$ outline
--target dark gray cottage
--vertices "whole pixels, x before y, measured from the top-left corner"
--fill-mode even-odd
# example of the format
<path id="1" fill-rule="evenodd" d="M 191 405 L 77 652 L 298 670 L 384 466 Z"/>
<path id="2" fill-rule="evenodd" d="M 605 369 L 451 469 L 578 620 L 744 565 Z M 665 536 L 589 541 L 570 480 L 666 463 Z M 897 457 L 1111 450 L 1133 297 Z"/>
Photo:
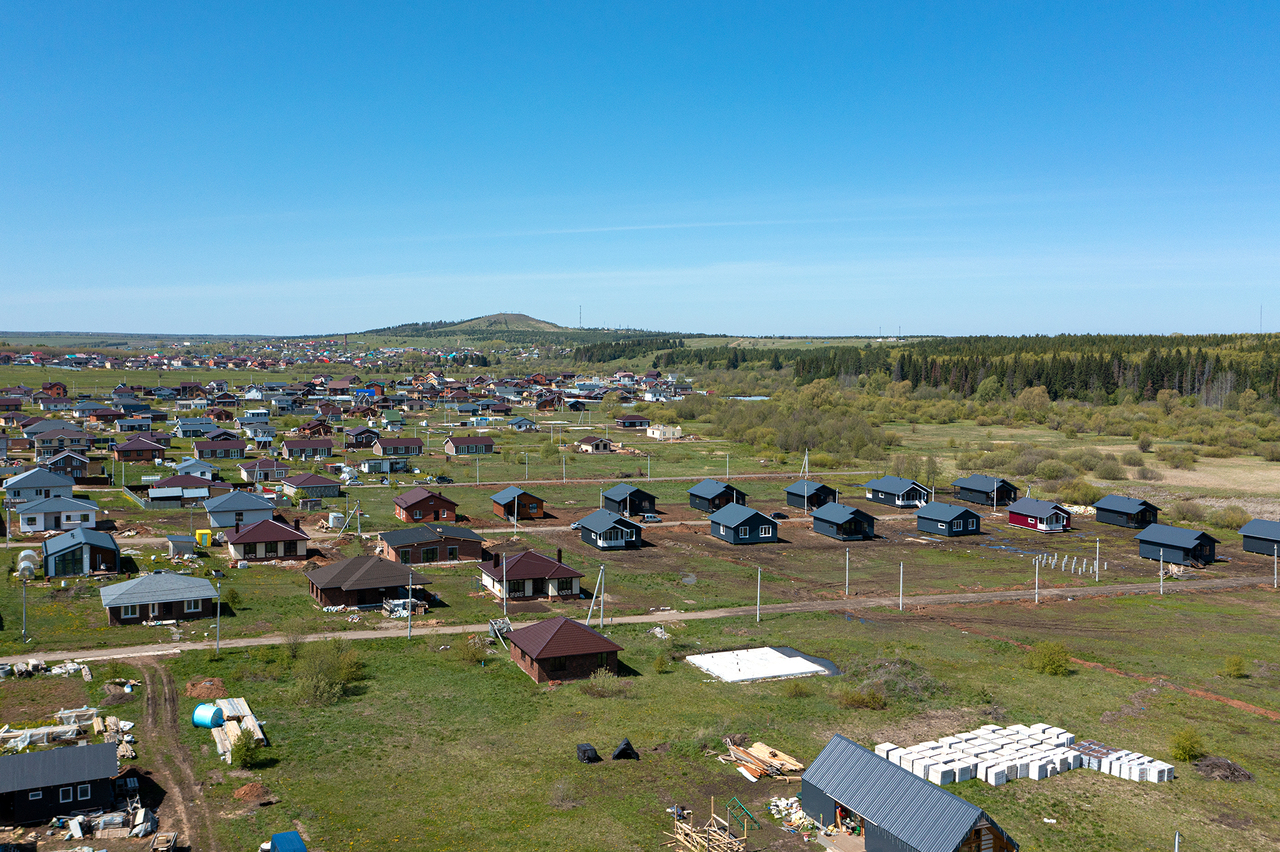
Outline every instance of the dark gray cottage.
<path id="1" fill-rule="evenodd" d="M 1018 488 L 1009 481 L 983 474 L 973 474 L 952 482 L 956 499 L 995 507 L 1008 505 L 1018 500 L 1019 494 Z"/>
<path id="2" fill-rule="evenodd" d="M 712 513 L 727 505 L 733 504 L 746 505 L 747 498 L 745 493 L 729 484 L 712 479 L 706 479 L 687 490 L 690 506 L 701 511 Z"/>
<path id="3" fill-rule="evenodd" d="M 1204 532 L 1159 524 L 1152 524 L 1134 537 L 1139 543 L 1139 557 L 1176 564 L 1197 566 L 1213 563 L 1216 558 L 1215 547 L 1219 540 Z"/>
<path id="4" fill-rule="evenodd" d="M 619 484 L 603 492 L 603 507 L 621 515 L 632 515 L 656 512 L 656 499 L 654 495 L 633 486 L 625 484 Z"/>
<path id="5" fill-rule="evenodd" d="M 114 802 L 112 779 L 119 771 L 116 743 L 101 743 L 79 746 L 68 746 L 0 757 L 0 818 L 9 824 L 26 825 L 46 822 L 53 817 L 77 811 L 111 807 Z"/>
<path id="6" fill-rule="evenodd" d="M 1140 530 L 1158 522 L 1159 508 L 1147 501 L 1116 495 L 1106 495 L 1095 503 L 1096 517 L 1097 522 Z"/>
<path id="7" fill-rule="evenodd" d="M 835 502 L 836 498 L 836 493 L 834 489 L 826 485 L 802 479 L 785 488 L 786 504 L 791 507 L 800 508 L 812 512 L 821 506 Z"/>
<path id="8" fill-rule="evenodd" d="M 929 489 L 915 481 L 895 476 L 884 476 L 865 483 L 866 499 L 873 502 L 900 508 L 906 507 L 918 508 L 930 502 L 931 496 Z"/>
<path id="9" fill-rule="evenodd" d="M 1253 519 L 1239 530 L 1243 538 L 1243 549 L 1247 552 L 1276 556 L 1280 551 L 1280 522 L 1261 519 Z"/>
<path id="10" fill-rule="evenodd" d="M 916 512 L 918 531 L 948 537 L 981 534 L 981 518 L 979 514 L 970 509 L 936 501 L 928 504 Z"/>
<path id="11" fill-rule="evenodd" d="M 812 512 L 813 529 L 816 533 L 844 541 L 875 539 L 875 517 L 857 508 L 831 502 L 823 505 Z"/>
<path id="12" fill-rule="evenodd" d="M 718 510 L 709 517 L 711 535 L 735 545 L 778 542 L 777 522 L 758 511 L 740 504 L 729 504 Z"/>

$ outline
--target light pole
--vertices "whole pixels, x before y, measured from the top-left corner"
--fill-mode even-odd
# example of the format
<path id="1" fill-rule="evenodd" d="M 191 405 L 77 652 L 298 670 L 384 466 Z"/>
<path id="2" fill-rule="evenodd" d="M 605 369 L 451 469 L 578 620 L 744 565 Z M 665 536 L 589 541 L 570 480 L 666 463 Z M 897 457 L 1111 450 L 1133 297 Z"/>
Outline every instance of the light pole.
<path id="1" fill-rule="evenodd" d="M 524 477 L 525 481 L 528 481 L 529 476 L 528 471 L 528 458 L 529 454 L 527 451 L 522 453 L 524 457 L 524 462 L 525 466 Z"/>
<path id="2" fill-rule="evenodd" d="M 218 603 L 217 607 L 216 618 L 215 649 L 215 656 L 220 656 L 220 624 L 221 602 L 220 580 L 217 584 L 217 599 Z"/>
<path id="3" fill-rule="evenodd" d="M 409 581 L 408 582 L 408 598 L 407 605 L 408 619 L 407 638 L 412 639 L 412 619 L 413 597 L 413 572 L 411 567 L 408 572 Z"/>

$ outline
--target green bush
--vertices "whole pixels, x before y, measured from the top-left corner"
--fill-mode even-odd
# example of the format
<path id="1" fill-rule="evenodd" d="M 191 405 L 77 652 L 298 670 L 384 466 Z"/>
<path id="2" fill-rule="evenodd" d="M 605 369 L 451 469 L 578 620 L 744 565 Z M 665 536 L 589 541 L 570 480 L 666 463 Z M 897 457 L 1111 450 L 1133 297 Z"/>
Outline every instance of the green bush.
<path id="1" fill-rule="evenodd" d="M 1095 474 L 1102 479 L 1110 481 L 1115 481 L 1126 480 L 1128 477 L 1125 471 L 1119 462 L 1112 458 L 1108 458 L 1103 460 L 1095 469 Z"/>
<path id="2" fill-rule="evenodd" d="M 236 588 L 233 587 L 226 590 L 222 597 L 223 602 L 232 609 L 239 607 L 242 602 L 242 596 Z"/>
<path id="3" fill-rule="evenodd" d="M 1039 673 L 1054 676 L 1064 676 L 1071 673 L 1069 656 L 1065 646 L 1058 642 L 1047 641 L 1038 643 L 1027 653 L 1025 664 L 1027 668 Z"/>
<path id="4" fill-rule="evenodd" d="M 1259 449 L 1259 454 L 1266 460 L 1272 462 L 1280 461 L 1280 444 L 1274 443 L 1263 444 Z"/>
<path id="5" fill-rule="evenodd" d="M 883 692 L 873 688 L 865 690 L 851 687 L 847 687 L 837 691 L 836 698 L 838 705 L 844 709 L 859 709 L 882 710 L 887 708 L 888 702 Z"/>
<path id="6" fill-rule="evenodd" d="M 663 674 L 667 672 L 671 669 L 671 658 L 664 653 L 659 655 L 654 659 L 653 666 L 655 673 L 659 674 Z"/>
<path id="7" fill-rule="evenodd" d="M 231 747 L 231 762 L 234 767 L 241 769 L 251 769 L 257 764 L 261 753 L 261 744 L 247 732 L 243 731 Z"/>
<path id="8" fill-rule="evenodd" d="M 308 626 L 303 619 L 295 617 L 287 620 L 282 624 L 281 630 L 288 655 L 290 659 L 297 659 L 308 632 Z"/>
<path id="9" fill-rule="evenodd" d="M 1242 506 L 1232 504 L 1212 512 L 1209 516 L 1209 524 L 1221 529 L 1238 530 L 1253 519 Z"/>
<path id="10" fill-rule="evenodd" d="M 347 685 L 363 677 L 363 665 L 356 650 L 344 639 L 339 638 L 326 641 L 311 643 L 305 646 L 299 654 L 294 665 L 295 685 L 295 699 L 304 706 L 325 706 L 335 703 L 343 696 Z"/>
<path id="11" fill-rule="evenodd" d="M 606 669 L 602 668 L 594 672 L 588 680 L 582 682 L 579 687 L 582 693 L 591 697 L 600 698 L 606 698 L 619 697 L 625 695 L 629 687 L 629 682 L 619 680 L 616 675 Z"/>
<path id="12" fill-rule="evenodd" d="M 1205 755 L 1205 749 L 1199 734 L 1195 728 L 1187 727 L 1175 733 L 1170 742 L 1170 752 L 1175 760 L 1184 761 L 1193 761 Z"/>
<path id="13" fill-rule="evenodd" d="M 1142 453 L 1150 452 L 1153 444 L 1153 441 L 1150 435 L 1146 434 L 1142 434 L 1137 437 L 1136 442 L 1137 449 Z"/>
<path id="14" fill-rule="evenodd" d="M 781 690 L 783 696 L 789 698 L 804 698 L 812 695 L 812 690 L 809 685 L 804 679 L 793 678 L 785 681 Z"/>
<path id="15" fill-rule="evenodd" d="M 1057 480 L 1074 476 L 1075 472 L 1071 466 L 1062 461 L 1055 459 L 1050 459 L 1042 462 L 1036 466 L 1035 471 L 1036 477 L 1044 480 Z"/>
<path id="16" fill-rule="evenodd" d="M 1225 658 L 1223 668 L 1221 673 L 1225 677 L 1239 679 L 1247 677 L 1248 673 L 1243 658 L 1237 655 L 1233 655 Z"/>
<path id="17" fill-rule="evenodd" d="M 1063 502 L 1078 505 L 1088 506 L 1097 502 L 1104 494 L 1103 490 L 1081 479 L 1075 479 L 1057 484 L 1056 491 L 1058 498 Z"/>
<path id="18" fill-rule="evenodd" d="M 1121 457 L 1121 463 L 1126 466 L 1133 467 L 1141 467 L 1145 466 L 1145 460 L 1140 452 L 1135 450 L 1131 450 L 1123 453 Z"/>
<path id="19" fill-rule="evenodd" d="M 1205 508 L 1201 505 L 1190 501 L 1183 500 L 1173 503 L 1166 511 L 1166 517 L 1171 521 L 1177 523 L 1199 523 L 1205 520 L 1207 513 Z"/>
<path id="20" fill-rule="evenodd" d="M 1143 481 L 1160 481 L 1164 479 L 1164 474 L 1154 468 L 1142 467 L 1136 471 L 1136 478 Z"/>

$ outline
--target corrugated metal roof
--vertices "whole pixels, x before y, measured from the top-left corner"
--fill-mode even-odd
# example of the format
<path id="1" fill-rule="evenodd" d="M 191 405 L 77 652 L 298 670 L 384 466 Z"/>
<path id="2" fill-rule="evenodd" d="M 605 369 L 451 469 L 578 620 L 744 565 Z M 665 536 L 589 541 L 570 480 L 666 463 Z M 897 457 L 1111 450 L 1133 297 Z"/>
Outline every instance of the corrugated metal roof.
<path id="1" fill-rule="evenodd" d="M 621 483 L 603 492 L 603 496 L 613 500 L 620 501 L 628 498 L 634 495 L 641 495 L 649 497 L 655 496 L 629 484 Z"/>
<path id="2" fill-rule="evenodd" d="M 835 800 L 896 837 L 918 852 L 953 852 L 985 814 L 981 809 L 896 765 L 843 736 L 835 735 L 804 774 L 805 780 Z"/>
<path id="3" fill-rule="evenodd" d="M 491 496 L 492 501 L 501 505 L 509 503 L 527 492 L 520 488 L 515 486 L 510 486 Z"/>
<path id="4" fill-rule="evenodd" d="M 713 479 L 708 478 L 696 484 L 687 490 L 689 494 L 706 499 L 711 499 L 719 495 L 726 489 L 733 487 L 726 483 Z"/>
<path id="5" fill-rule="evenodd" d="M 1260 538 L 1272 541 L 1280 541 L 1280 522 L 1261 519 L 1253 519 L 1239 530 L 1240 535 Z"/>
<path id="6" fill-rule="evenodd" d="M 119 772 L 116 743 L 102 743 L 82 746 L 71 746 L 0 757 L 0 794 L 52 786 L 75 784 L 110 778 Z"/>
<path id="7" fill-rule="evenodd" d="M 827 503 L 812 512 L 811 515 L 816 519 L 839 525 L 844 523 L 855 517 L 860 517 L 873 522 L 875 517 L 857 508 L 835 503 Z"/>
<path id="8" fill-rule="evenodd" d="M 1180 528 L 1162 524 L 1154 524 L 1147 527 L 1135 536 L 1136 540 L 1150 544 L 1167 545 L 1180 548 L 1191 549 L 1203 541 L 1207 540 L 1217 543 L 1217 539 L 1204 532 Z"/>
<path id="9" fill-rule="evenodd" d="M 181 600 L 213 599 L 218 593 L 207 579 L 168 573 L 154 573 L 99 589 L 103 607 L 171 602 Z"/>
<path id="10" fill-rule="evenodd" d="M 432 524 L 418 527 L 388 531 L 379 533 L 379 537 L 389 545 L 393 547 L 434 542 L 447 538 L 451 538 L 475 541 L 483 541 L 482 537 L 473 531 L 460 527 Z"/>
<path id="11" fill-rule="evenodd" d="M 360 556 L 349 558 L 314 570 L 306 574 L 307 579 L 321 589 L 340 588 L 345 591 L 402 586 L 411 582 L 415 585 L 431 584 L 430 580 L 405 566 L 377 556 Z"/>
<path id="12" fill-rule="evenodd" d="M 24 488 L 46 488 L 69 487 L 75 486 L 72 478 L 53 473 L 42 468 L 37 468 L 14 476 L 4 481 L 3 487 L 7 490 L 15 487 Z"/>
<path id="13" fill-rule="evenodd" d="M 917 517 L 941 522 L 948 522 L 969 515 L 978 517 L 976 513 L 969 509 L 937 501 L 934 501 L 916 511 Z"/>
<path id="14" fill-rule="evenodd" d="M 1147 507 L 1157 509 L 1154 505 L 1146 501 L 1119 495 L 1109 494 L 1100 499 L 1094 504 L 1094 508 L 1126 514 L 1134 514 Z"/>
<path id="15" fill-rule="evenodd" d="M 952 486 L 990 493 L 994 491 L 998 484 L 1010 487 L 1016 487 L 1005 479 L 997 478 L 983 474 L 972 474 L 952 482 Z"/>
<path id="16" fill-rule="evenodd" d="M 864 487 L 868 489 L 882 491 L 893 494 L 901 494 L 913 488 L 918 488 L 928 492 L 927 488 L 916 481 L 890 475 L 868 481 Z"/>
<path id="17" fill-rule="evenodd" d="M 802 479 L 784 488 L 784 493 L 808 497 L 822 489 L 829 491 L 834 491 L 831 488 L 820 483 Z"/>
<path id="18" fill-rule="evenodd" d="M 84 512 L 88 510 L 97 511 L 99 508 L 95 501 L 75 498 L 52 497 L 41 500 L 24 504 L 20 504 L 15 508 L 22 514 L 35 514 L 65 512 Z"/>
<path id="19" fill-rule="evenodd" d="M 79 547 L 84 544 L 119 551 L 118 545 L 110 534 L 103 532 L 80 527 L 47 540 L 42 545 L 43 554 L 46 558 Z"/>
<path id="20" fill-rule="evenodd" d="M 233 491 L 226 494 L 206 500 L 203 505 L 207 512 L 245 511 L 255 510 L 272 509 L 274 504 L 268 498 L 242 491 Z"/>
<path id="21" fill-rule="evenodd" d="M 1060 505 L 1052 502 L 1038 500 L 1027 497 L 1023 497 L 1007 507 L 1009 512 L 1039 519 L 1045 518 L 1056 511 L 1072 517 L 1072 513 Z"/>
<path id="22" fill-rule="evenodd" d="M 737 526 L 757 518 L 767 523 L 772 523 L 764 514 L 747 506 L 735 503 L 730 503 L 710 515 L 708 520 L 713 524 L 721 524 L 727 526 Z"/>
<path id="23" fill-rule="evenodd" d="M 641 529 L 638 525 L 609 510 L 603 509 L 598 509 L 579 521 L 582 528 L 599 534 L 615 526 L 628 527 L 635 529 Z"/>

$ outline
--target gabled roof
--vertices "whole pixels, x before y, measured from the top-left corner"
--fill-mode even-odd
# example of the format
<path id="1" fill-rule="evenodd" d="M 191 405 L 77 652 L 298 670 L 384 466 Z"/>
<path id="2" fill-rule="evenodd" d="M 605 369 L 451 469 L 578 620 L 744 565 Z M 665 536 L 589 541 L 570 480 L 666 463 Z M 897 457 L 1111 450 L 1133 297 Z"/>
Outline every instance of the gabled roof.
<path id="1" fill-rule="evenodd" d="M 334 443 L 329 439 L 290 439 L 282 442 L 282 447 L 288 449 L 323 448 L 328 448 L 332 449 Z"/>
<path id="2" fill-rule="evenodd" d="M 339 588 L 345 591 L 402 586 L 411 582 L 415 585 L 425 585 L 431 582 L 424 576 L 412 571 L 405 566 L 377 556 L 356 556 L 318 568 L 306 574 L 307 579 L 320 589 Z"/>
<path id="3" fill-rule="evenodd" d="M 589 435 L 579 439 L 574 443 L 585 445 L 594 445 L 602 442 L 612 444 L 613 440 L 591 435 Z"/>
<path id="4" fill-rule="evenodd" d="M 860 745 L 836 734 L 804 773 L 805 781 L 919 852 L 953 852 L 981 819 L 998 828 L 980 808 L 892 763 Z"/>
<path id="5" fill-rule="evenodd" d="M 161 450 L 165 449 L 162 445 L 143 437 L 137 435 L 122 443 L 118 443 L 115 448 L 117 450 L 159 449 Z"/>
<path id="6" fill-rule="evenodd" d="M 374 443 L 383 447 L 422 447 L 423 443 L 422 439 L 413 437 L 403 438 L 379 437 Z"/>
<path id="7" fill-rule="evenodd" d="M 209 480 L 189 474 L 179 474 L 157 481 L 150 486 L 153 488 L 169 488 L 173 487 L 190 488 L 208 488 L 211 484 Z"/>
<path id="8" fill-rule="evenodd" d="M 1145 508 L 1156 510 L 1159 509 L 1148 501 L 1117 495 L 1111 494 L 1103 497 L 1093 504 L 1094 508 L 1125 514 L 1134 514 Z"/>
<path id="9" fill-rule="evenodd" d="M 1280 522 L 1261 519 L 1253 519 L 1242 527 L 1238 532 L 1243 536 L 1255 537 L 1271 541 L 1280 542 Z"/>
<path id="10" fill-rule="evenodd" d="M 158 572 L 101 588 L 100 595 L 104 608 L 128 605 L 142 605 L 183 600 L 212 599 L 218 596 L 216 590 L 207 579 L 164 572 Z"/>
<path id="11" fill-rule="evenodd" d="M 1059 504 L 1053 502 L 1037 500 L 1026 496 L 1007 506 L 1009 512 L 1039 519 L 1045 518 L 1056 511 L 1069 516 L 1073 514 Z"/>
<path id="12" fill-rule="evenodd" d="M 309 535 L 287 524 L 271 519 L 266 519 L 241 528 L 238 532 L 233 531 L 226 534 L 227 541 L 232 544 L 309 540 Z"/>
<path id="13" fill-rule="evenodd" d="M 829 491 L 833 491 L 833 489 L 820 483 L 802 479 L 784 488 L 784 493 L 802 496 L 807 498 L 822 489 Z"/>
<path id="14" fill-rule="evenodd" d="M 322 487 L 340 485 L 340 483 L 317 474 L 309 473 L 299 473 L 284 479 L 283 483 L 296 488 L 301 487 L 307 488 L 314 487 Z"/>
<path id="15" fill-rule="evenodd" d="M 448 538 L 475 541 L 483 541 L 483 537 L 473 531 L 460 527 L 446 525 L 430 524 L 379 533 L 379 537 L 389 545 L 393 547 L 436 542 Z"/>
<path id="16" fill-rule="evenodd" d="M 866 520 L 874 521 L 875 517 L 857 508 L 832 502 L 828 502 L 811 513 L 813 518 L 838 525 L 842 524 L 856 517 L 860 517 Z"/>
<path id="17" fill-rule="evenodd" d="M 457 503 L 440 493 L 420 487 L 416 487 L 393 498 L 393 504 L 402 508 L 407 508 L 424 500 L 434 498 L 456 507 Z"/>
<path id="18" fill-rule="evenodd" d="M 526 495 L 537 500 L 542 499 L 516 486 L 510 486 L 490 496 L 494 503 L 504 506 L 522 495 Z"/>
<path id="19" fill-rule="evenodd" d="M 637 487 L 623 483 L 620 483 L 603 492 L 604 497 L 612 500 L 619 501 L 625 500 L 635 495 L 641 495 L 647 497 L 652 497 L 656 496 Z"/>
<path id="20" fill-rule="evenodd" d="M 262 458 L 240 463 L 236 466 L 241 469 L 250 471 L 254 470 L 265 469 L 269 470 L 290 469 L 289 465 L 281 461 L 271 458 Z"/>
<path id="21" fill-rule="evenodd" d="M 718 480 L 707 478 L 687 490 L 688 494 L 706 499 L 711 499 L 717 496 L 727 489 L 734 487 Z"/>
<path id="22" fill-rule="evenodd" d="M 458 436 L 451 436 L 445 440 L 456 446 L 463 445 L 478 445 L 491 446 L 495 443 L 492 438 L 486 437 Z"/>
<path id="23" fill-rule="evenodd" d="M 622 651 L 622 647 L 594 630 L 578 622 L 560 616 L 536 624 L 514 630 L 505 635 L 507 639 L 535 660 Z"/>
<path id="24" fill-rule="evenodd" d="M 524 551 L 517 554 L 507 555 L 504 565 L 501 555 L 495 555 L 494 561 L 481 563 L 481 570 L 491 577 L 501 580 L 505 575 L 506 580 L 581 578 L 583 574 L 556 560 L 533 551 Z"/>
<path id="25" fill-rule="evenodd" d="M 915 481 L 896 476 L 889 475 L 868 481 L 864 487 L 871 490 L 881 491 L 896 495 L 905 493 L 913 488 L 917 488 L 929 492 L 925 486 Z"/>
<path id="26" fill-rule="evenodd" d="M 762 513 L 747 506 L 735 503 L 726 505 L 709 516 L 708 520 L 712 523 L 727 526 L 737 526 L 757 518 L 773 523 Z"/>
<path id="27" fill-rule="evenodd" d="M 92 546 L 113 550 L 119 552 L 119 548 L 113 537 L 105 532 L 87 529 L 81 527 L 46 540 L 42 545 L 43 555 L 46 557 L 59 554 L 79 547 L 86 543 Z"/>
<path id="28" fill-rule="evenodd" d="M 74 479 L 40 468 L 36 468 L 9 478 L 4 481 L 3 486 L 6 490 L 14 488 L 55 488 L 74 487 Z"/>
<path id="29" fill-rule="evenodd" d="M 226 494 L 206 500 L 203 505 L 207 512 L 246 511 L 271 509 L 275 506 L 271 501 L 262 496 L 243 491 L 233 491 Z"/>
<path id="30" fill-rule="evenodd" d="M 52 497 L 19 505 L 19 511 L 23 514 L 31 513 L 35 514 L 57 512 L 73 512 L 98 511 L 99 508 L 95 501 L 76 498 Z"/>
<path id="31" fill-rule="evenodd" d="M 1136 540 L 1149 544 L 1164 545 L 1186 549 L 1192 549 L 1198 545 L 1207 541 L 1218 543 L 1217 539 L 1204 532 L 1161 524 L 1151 524 L 1135 536 Z"/>
<path id="32" fill-rule="evenodd" d="M 953 487 L 966 488 L 972 490 L 991 493 L 1000 485 L 1015 488 L 1014 484 L 1007 480 L 990 476 L 985 474 L 972 474 L 952 482 Z"/>
<path id="33" fill-rule="evenodd" d="M 598 534 L 616 526 L 629 527 L 635 529 L 641 529 L 638 525 L 609 510 L 603 509 L 598 509 L 578 522 L 582 528 Z"/>
<path id="34" fill-rule="evenodd" d="M 112 778 L 119 772 L 116 743 L 100 743 L 81 746 L 68 746 L 0 757 L 0 794 L 55 786 L 75 784 Z"/>
<path id="35" fill-rule="evenodd" d="M 981 517 L 971 509 L 942 502 L 935 501 L 927 504 L 916 511 L 916 517 L 941 522 L 949 522 L 966 516 Z"/>

